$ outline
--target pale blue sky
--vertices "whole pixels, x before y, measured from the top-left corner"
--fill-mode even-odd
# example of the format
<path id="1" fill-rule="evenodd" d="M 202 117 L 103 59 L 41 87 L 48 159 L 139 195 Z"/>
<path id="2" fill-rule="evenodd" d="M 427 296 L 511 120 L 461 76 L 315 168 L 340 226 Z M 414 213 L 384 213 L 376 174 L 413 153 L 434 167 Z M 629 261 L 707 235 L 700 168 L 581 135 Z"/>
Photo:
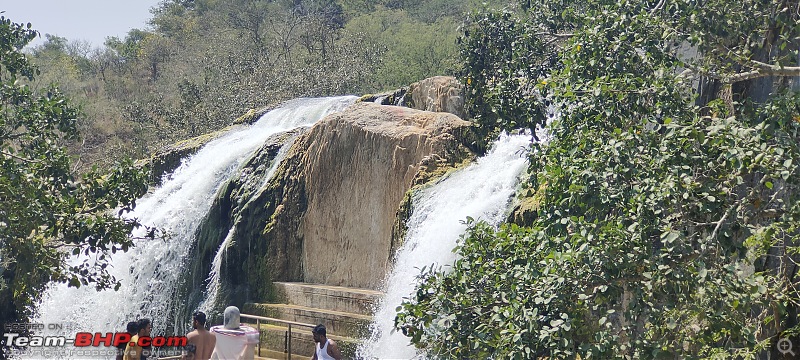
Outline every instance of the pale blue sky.
<path id="1" fill-rule="evenodd" d="M 35 40 L 33 44 L 40 44 L 45 34 L 53 34 L 72 40 L 82 39 L 90 42 L 95 46 L 102 45 L 106 37 L 111 36 L 123 37 L 131 28 L 144 28 L 151 17 L 150 9 L 162 0 L 0 0 L 0 11 L 6 11 L 2 15 L 18 23 L 32 23 L 32 27 L 40 32 L 42 38 Z"/>

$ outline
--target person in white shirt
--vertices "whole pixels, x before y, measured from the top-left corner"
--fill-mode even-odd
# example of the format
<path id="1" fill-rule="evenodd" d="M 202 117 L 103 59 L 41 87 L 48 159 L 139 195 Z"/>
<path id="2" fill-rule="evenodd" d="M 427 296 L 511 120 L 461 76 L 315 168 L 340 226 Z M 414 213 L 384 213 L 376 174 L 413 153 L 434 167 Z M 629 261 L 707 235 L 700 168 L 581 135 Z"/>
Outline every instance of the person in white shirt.
<path id="1" fill-rule="evenodd" d="M 312 333 L 315 343 L 316 350 L 312 360 L 341 360 L 342 356 L 335 341 L 331 340 L 326 337 L 326 329 L 324 325 L 318 324 L 312 331 Z"/>

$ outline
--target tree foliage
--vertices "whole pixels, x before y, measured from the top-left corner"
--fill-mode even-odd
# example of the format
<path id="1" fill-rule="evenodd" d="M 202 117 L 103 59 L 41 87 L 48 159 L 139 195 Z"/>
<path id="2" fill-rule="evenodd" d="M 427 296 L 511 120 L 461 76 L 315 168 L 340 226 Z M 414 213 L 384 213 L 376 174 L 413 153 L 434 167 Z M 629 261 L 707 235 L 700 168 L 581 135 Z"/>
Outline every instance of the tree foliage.
<path id="1" fill-rule="evenodd" d="M 435 74 L 446 74 L 454 68 L 456 55 L 457 21 L 452 18 L 442 18 L 434 23 L 426 23 L 411 16 L 407 10 L 399 9 L 378 8 L 374 11 L 351 19 L 346 26 L 347 31 L 364 33 L 383 48 L 380 64 L 373 71 L 371 87 L 375 90 L 388 90 L 410 84 Z"/>
<path id="2" fill-rule="evenodd" d="M 800 94 L 792 90 L 792 76 L 800 76 L 797 48 L 800 26 L 797 1 L 702 2 L 664 1 L 526 1 L 521 9 L 477 14 L 465 33 L 463 55 L 471 109 L 487 137 L 499 130 L 546 124 L 548 111 L 557 115 L 547 128 L 551 142 L 535 146 L 526 191 L 535 216 L 527 226 L 505 225 L 497 229 L 484 223 L 472 223 L 456 251 L 461 256 L 450 270 L 434 269 L 423 273 L 416 294 L 400 309 L 396 324 L 410 335 L 413 343 L 434 357 L 447 358 L 751 358 L 780 355 L 775 346 L 778 339 L 799 333 L 798 261 L 800 218 L 799 172 Z"/>
<path id="3" fill-rule="evenodd" d="M 49 36 L 43 44 L 31 50 L 31 55 L 43 72 L 34 86 L 43 89 L 54 80 L 87 114 L 78 124 L 84 136 L 82 141 L 69 143 L 70 152 L 81 157 L 79 168 L 87 169 L 93 164 L 107 164 L 121 156 L 144 157 L 165 144 L 220 129 L 247 111 L 297 97 L 374 93 L 398 88 L 427 77 L 452 73 L 457 52 L 455 42 L 462 15 L 478 1 L 437 0 L 433 1 L 385 1 L 371 2 L 344 0 L 335 1 L 285 0 L 165 0 L 152 9 L 153 16 L 148 29 L 133 29 L 123 38 L 109 37 L 103 47 L 86 50 L 76 42 Z"/>
<path id="4" fill-rule="evenodd" d="M 93 169 L 77 177 L 63 143 L 80 138 L 77 125 L 79 113 L 54 86 L 38 93 L 29 84 L 39 72 L 20 50 L 37 35 L 30 24 L 22 25 L 0 16 L 0 205 L 0 319 L 0 323 L 24 321 L 31 315 L 45 288 L 51 282 L 63 282 L 75 287 L 92 285 L 99 289 L 118 287 L 119 283 L 107 271 L 109 253 L 127 250 L 132 244 L 132 231 L 141 225 L 137 220 L 118 217 L 132 209 L 135 200 L 146 192 L 146 174 L 129 160 L 122 161 L 105 172 Z M 84 254 L 86 260 L 79 263 L 66 263 L 69 254 Z"/>

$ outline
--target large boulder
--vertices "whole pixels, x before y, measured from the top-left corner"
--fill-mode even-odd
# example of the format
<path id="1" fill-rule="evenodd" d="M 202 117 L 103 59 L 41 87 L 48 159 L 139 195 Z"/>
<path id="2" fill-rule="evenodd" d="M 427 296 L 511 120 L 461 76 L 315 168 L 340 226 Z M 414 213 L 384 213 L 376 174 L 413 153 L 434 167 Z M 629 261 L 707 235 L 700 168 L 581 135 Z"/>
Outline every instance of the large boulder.
<path id="1" fill-rule="evenodd" d="M 368 104 L 360 104 L 343 113 L 331 117 L 314 128 L 305 139 L 307 146 L 303 161 L 308 205 L 299 231 L 303 237 L 304 282 L 371 288 L 378 287 L 387 272 L 392 246 L 392 229 L 400 203 L 423 167 L 437 166 L 431 159 L 460 160 L 467 152 L 457 139 L 470 124 L 450 114 L 424 112 L 398 107 L 385 107 Z"/>
<path id="2" fill-rule="evenodd" d="M 464 87 L 458 80 L 453 77 L 443 76 L 437 76 L 425 79 L 410 85 L 408 93 L 411 93 L 411 101 L 408 105 L 413 108 L 421 110 L 437 112 L 447 112 L 455 115 L 463 119 L 466 118 L 464 98 Z"/>
<path id="3" fill-rule="evenodd" d="M 406 106 L 415 109 L 434 112 L 448 112 L 466 120 L 466 112 L 464 98 L 464 86 L 458 80 L 453 77 L 447 76 L 435 76 L 414 83 L 406 87 L 382 93 L 364 95 L 357 101 L 362 102 L 372 102 L 384 105 Z"/>
<path id="4" fill-rule="evenodd" d="M 435 113 L 394 106 L 383 106 L 372 103 L 358 103 L 343 112 L 330 115 L 297 138 L 267 184 L 247 200 L 230 197 L 240 192 L 229 189 L 220 195 L 219 203 L 242 204 L 239 219 L 233 223 L 232 239 L 226 252 L 221 273 L 226 296 L 222 303 L 240 303 L 246 300 L 266 301 L 273 298 L 272 281 L 298 281 L 377 289 L 388 271 L 395 242 L 396 219 L 409 188 L 443 173 L 442 169 L 457 166 L 473 156 L 466 146 L 471 140 L 470 124 L 449 113 Z M 227 234 L 217 233 L 218 241 Z"/>

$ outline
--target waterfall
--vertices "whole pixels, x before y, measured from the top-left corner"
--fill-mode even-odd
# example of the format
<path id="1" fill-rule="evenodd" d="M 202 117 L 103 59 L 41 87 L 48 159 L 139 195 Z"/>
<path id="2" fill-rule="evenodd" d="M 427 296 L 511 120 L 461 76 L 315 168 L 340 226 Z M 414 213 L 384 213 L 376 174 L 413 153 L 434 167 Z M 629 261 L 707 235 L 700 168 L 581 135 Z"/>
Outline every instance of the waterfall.
<path id="1" fill-rule="evenodd" d="M 94 287 L 69 288 L 63 283 L 49 288 L 39 308 L 37 323 L 72 323 L 71 335 L 78 331 L 101 332 L 122 330 L 127 322 L 144 316 L 153 320 L 153 334 L 164 334 L 176 310 L 185 304 L 175 296 L 178 280 L 188 259 L 186 255 L 195 241 L 198 228 L 208 211 L 218 190 L 264 142 L 271 135 L 296 128 L 311 125 L 329 113 L 342 110 L 354 102 L 354 96 L 314 99 L 298 99 L 290 101 L 264 115 L 253 125 L 233 130 L 206 145 L 194 155 L 184 160 L 182 164 L 161 186 L 138 201 L 134 212 L 128 216 L 139 218 L 143 224 L 164 229 L 169 234 L 165 240 L 137 241 L 129 252 L 113 254 L 109 272 L 121 282 L 120 290 L 95 291 Z M 85 261 L 85 257 L 73 257 L 69 261 L 74 263 Z M 176 323 L 187 323 L 189 319 L 175 319 Z"/>
<path id="2" fill-rule="evenodd" d="M 393 330 L 396 309 L 404 299 L 414 293 L 416 277 L 422 267 L 445 266 L 453 263 L 457 257 L 452 251 L 459 237 L 467 228 L 463 221 L 468 217 L 497 224 L 503 221 L 510 201 L 516 190 L 520 176 L 527 167 L 527 154 L 530 144 L 530 135 L 503 135 L 486 155 L 467 167 L 454 173 L 430 187 L 416 193 L 413 199 L 413 212 L 407 223 L 408 232 L 403 245 L 397 252 L 393 269 L 386 281 L 386 294 L 375 315 L 371 330 L 372 334 L 369 340 L 359 349 L 360 357 L 386 359 L 411 359 L 418 355 L 405 336 Z"/>
<path id="3" fill-rule="evenodd" d="M 220 276 L 222 264 L 226 250 L 232 244 L 235 234 L 236 225 L 241 221 L 241 215 L 240 213 L 234 221 L 225 238 L 219 247 L 212 262 L 212 268 L 208 278 L 209 282 L 205 297 L 198 307 L 198 310 L 202 311 L 207 314 L 211 314 L 214 310 L 222 286 Z M 254 193 L 258 194 L 268 185 L 268 181 L 277 170 L 278 167 L 287 154 L 296 137 L 291 137 L 280 149 L 263 179 L 258 190 Z"/>

